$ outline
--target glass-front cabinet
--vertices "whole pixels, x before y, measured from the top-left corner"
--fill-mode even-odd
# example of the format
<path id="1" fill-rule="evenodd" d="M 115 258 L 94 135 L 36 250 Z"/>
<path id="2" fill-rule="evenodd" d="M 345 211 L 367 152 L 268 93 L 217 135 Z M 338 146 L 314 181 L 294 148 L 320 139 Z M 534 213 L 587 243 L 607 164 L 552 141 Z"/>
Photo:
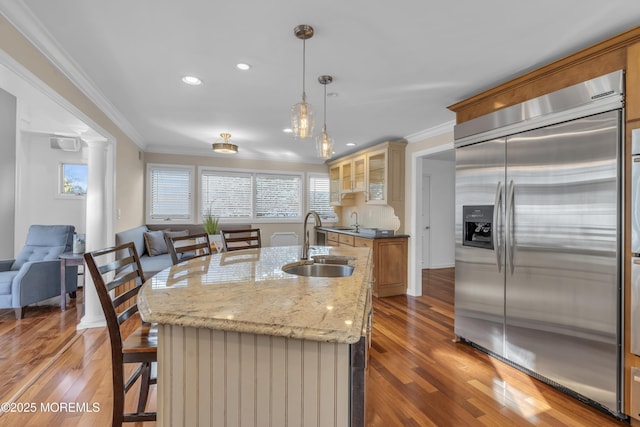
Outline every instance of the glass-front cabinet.
<path id="1" fill-rule="evenodd" d="M 404 218 L 404 210 L 405 150 L 407 142 L 402 140 L 400 141 L 390 141 L 373 146 L 341 158 L 334 159 L 328 162 L 330 178 L 330 201 L 332 205 L 340 206 L 348 200 L 347 204 L 351 206 L 363 203 L 374 205 L 387 205 L 393 208 L 395 215 L 399 218 Z"/>
<path id="2" fill-rule="evenodd" d="M 387 185 L 387 150 L 385 150 L 367 154 L 367 185 L 368 185 L 366 199 L 368 203 L 374 204 L 379 203 L 383 204 L 386 203 Z"/>

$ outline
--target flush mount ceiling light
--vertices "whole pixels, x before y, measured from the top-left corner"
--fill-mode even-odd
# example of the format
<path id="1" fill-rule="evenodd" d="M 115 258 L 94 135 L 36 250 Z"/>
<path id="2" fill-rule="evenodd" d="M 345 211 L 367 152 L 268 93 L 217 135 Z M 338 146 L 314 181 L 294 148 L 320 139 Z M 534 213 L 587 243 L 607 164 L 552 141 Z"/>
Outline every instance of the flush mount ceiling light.
<path id="1" fill-rule="evenodd" d="M 327 96 L 326 89 L 326 85 L 332 83 L 333 78 L 329 74 L 318 77 L 318 82 L 324 86 L 324 121 L 322 133 L 316 137 L 316 151 L 319 158 L 326 159 L 331 159 L 333 152 L 333 144 L 334 146 L 333 138 L 331 138 L 327 132 L 326 119 L 326 100 Z"/>
<path id="2" fill-rule="evenodd" d="M 306 50 L 306 40 L 311 38 L 314 33 L 313 27 L 306 25 L 299 25 L 293 29 L 295 36 L 303 41 L 303 59 L 302 98 L 301 102 L 294 105 L 291 111 L 291 124 L 294 138 L 305 139 L 313 137 L 314 117 L 314 113 L 310 105 L 306 101 L 305 84 Z"/>
<path id="3" fill-rule="evenodd" d="M 181 80 L 186 84 L 193 85 L 200 85 L 203 83 L 201 79 L 195 76 L 185 75 L 187 76 L 183 76 Z"/>
<path id="4" fill-rule="evenodd" d="M 238 151 L 238 146 L 229 142 L 230 137 L 231 139 L 231 134 L 227 133 L 221 133 L 220 135 L 224 140 L 224 142 L 213 143 L 212 146 L 214 152 L 224 154 L 236 154 Z"/>

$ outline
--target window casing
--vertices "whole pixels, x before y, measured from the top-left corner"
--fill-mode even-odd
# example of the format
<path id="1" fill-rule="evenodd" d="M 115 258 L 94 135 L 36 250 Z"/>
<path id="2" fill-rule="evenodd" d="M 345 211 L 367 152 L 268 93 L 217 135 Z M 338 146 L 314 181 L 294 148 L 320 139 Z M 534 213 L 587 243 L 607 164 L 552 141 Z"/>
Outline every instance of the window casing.
<path id="1" fill-rule="evenodd" d="M 147 164 L 147 223 L 155 223 L 172 221 L 176 222 L 189 223 L 193 222 L 193 194 L 194 168 L 190 166 Z"/>

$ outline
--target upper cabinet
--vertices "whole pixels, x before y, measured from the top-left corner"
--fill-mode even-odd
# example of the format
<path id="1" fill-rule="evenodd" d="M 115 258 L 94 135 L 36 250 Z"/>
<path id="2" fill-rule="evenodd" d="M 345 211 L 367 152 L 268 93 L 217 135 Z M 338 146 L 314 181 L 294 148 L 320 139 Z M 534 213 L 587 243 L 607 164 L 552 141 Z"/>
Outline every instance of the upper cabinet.
<path id="1" fill-rule="evenodd" d="M 343 198 L 350 193 L 364 193 L 365 203 L 388 205 L 392 206 L 399 217 L 404 211 L 404 161 L 406 145 L 406 141 L 389 141 L 329 162 L 331 204 L 340 205 Z M 339 194 L 335 192 L 336 187 L 340 189 Z"/>

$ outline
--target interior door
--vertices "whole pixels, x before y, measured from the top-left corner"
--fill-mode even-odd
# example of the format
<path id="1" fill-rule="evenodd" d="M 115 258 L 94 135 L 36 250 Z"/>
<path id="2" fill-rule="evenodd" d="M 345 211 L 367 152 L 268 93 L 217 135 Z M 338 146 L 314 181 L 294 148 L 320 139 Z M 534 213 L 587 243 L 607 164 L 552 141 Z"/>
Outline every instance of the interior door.
<path id="1" fill-rule="evenodd" d="M 508 138 L 507 145 L 506 242 L 506 322 L 507 358 L 616 411 L 617 354 L 619 311 L 618 243 L 619 202 L 618 161 L 620 112 L 616 110 L 519 134 Z"/>
<path id="2" fill-rule="evenodd" d="M 455 214 L 456 246 L 455 285 L 455 334 L 479 345 L 499 355 L 504 355 L 504 262 L 502 217 L 504 213 L 505 139 L 503 138 L 462 147 L 456 149 L 456 191 Z M 472 205 L 493 206 L 494 225 L 493 248 L 482 248 L 463 245 L 463 207 Z"/>

